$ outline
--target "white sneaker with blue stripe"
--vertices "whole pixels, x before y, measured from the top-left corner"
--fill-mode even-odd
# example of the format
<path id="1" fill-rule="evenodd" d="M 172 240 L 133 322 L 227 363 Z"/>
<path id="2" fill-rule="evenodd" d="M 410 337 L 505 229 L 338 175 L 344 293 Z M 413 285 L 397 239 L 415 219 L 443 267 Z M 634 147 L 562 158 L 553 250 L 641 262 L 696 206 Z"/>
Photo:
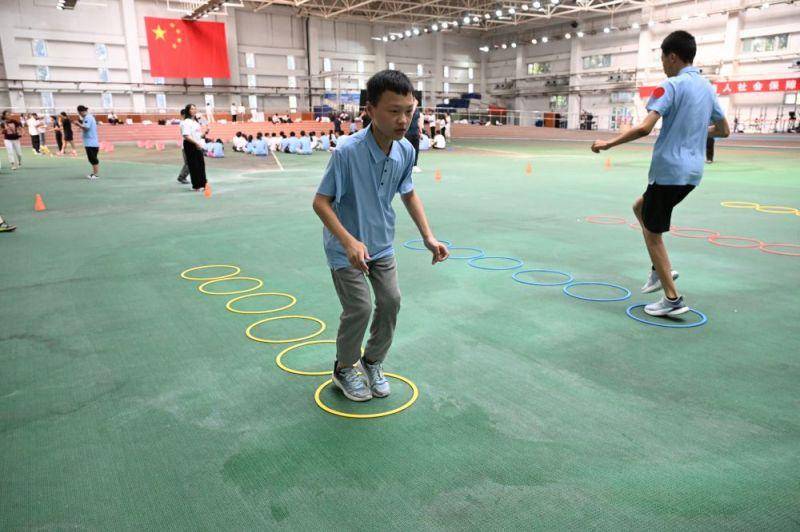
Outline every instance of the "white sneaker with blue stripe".
<path id="1" fill-rule="evenodd" d="M 335 362 L 332 378 L 334 385 L 340 389 L 345 396 L 352 401 L 361 402 L 372 400 L 372 394 L 370 390 L 355 367 L 351 367 L 336 369 L 337 364 Z"/>
<path id="2" fill-rule="evenodd" d="M 671 300 L 666 297 L 662 297 L 660 301 L 645 306 L 644 311 L 651 316 L 676 316 L 689 311 L 690 309 L 684 302 L 683 296 L 679 296 L 676 300 Z"/>
<path id="3" fill-rule="evenodd" d="M 377 397 L 382 398 L 390 395 L 390 385 L 388 381 L 385 377 L 381 363 L 370 364 L 363 357 L 361 360 L 361 364 L 364 374 L 367 378 L 368 383 L 373 397 Z"/>

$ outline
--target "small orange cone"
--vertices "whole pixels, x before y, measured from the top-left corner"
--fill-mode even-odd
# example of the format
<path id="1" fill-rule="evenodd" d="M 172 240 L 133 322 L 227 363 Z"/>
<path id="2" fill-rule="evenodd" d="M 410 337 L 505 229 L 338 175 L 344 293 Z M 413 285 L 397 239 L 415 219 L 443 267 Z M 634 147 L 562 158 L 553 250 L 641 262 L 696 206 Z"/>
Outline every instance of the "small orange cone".
<path id="1" fill-rule="evenodd" d="M 35 198 L 34 210 L 38 212 L 41 211 L 45 211 L 46 207 L 40 194 L 36 193 Z"/>
<path id="2" fill-rule="evenodd" d="M 442 178 L 441 171 L 438 169 L 436 169 L 435 172 L 435 180 L 438 182 L 440 182 Z"/>
<path id="3" fill-rule="evenodd" d="M 531 162 L 528 162 L 525 169 L 525 173 L 528 175 L 532 174 L 532 166 Z"/>
<path id="4" fill-rule="evenodd" d="M 204 195 L 206 198 L 210 198 L 212 194 L 211 188 L 208 182 L 205 184 L 204 191 Z"/>
<path id="5" fill-rule="evenodd" d="M 605 162 L 605 167 L 606 169 L 610 169 L 612 165 L 610 157 L 608 157 Z"/>

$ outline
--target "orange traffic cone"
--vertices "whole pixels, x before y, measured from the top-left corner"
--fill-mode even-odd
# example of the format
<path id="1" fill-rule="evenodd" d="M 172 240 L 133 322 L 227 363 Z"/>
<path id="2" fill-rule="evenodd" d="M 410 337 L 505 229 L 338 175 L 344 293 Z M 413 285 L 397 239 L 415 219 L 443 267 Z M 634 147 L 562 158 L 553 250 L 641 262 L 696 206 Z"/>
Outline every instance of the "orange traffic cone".
<path id="1" fill-rule="evenodd" d="M 35 198 L 34 210 L 38 212 L 41 211 L 45 211 L 46 207 L 40 194 L 36 193 Z"/>
<path id="2" fill-rule="evenodd" d="M 442 178 L 441 171 L 438 169 L 436 169 L 435 172 L 435 180 L 438 182 L 440 182 Z"/>
<path id="3" fill-rule="evenodd" d="M 608 157 L 605 162 L 605 169 L 610 169 L 612 165 L 610 157 Z"/>
<path id="4" fill-rule="evenodd" d="M 204 195 L 206 198 L 210 198 L 212 194 L 211 188 L 208 182 L 205 184 L 204 191 Z"/>
<path id="5" fill-rule="evenodd" d="M 532 163 L 530 162 L 528 162 L 525 169 L 525 173 L 528 175 L 532 174 Z"/>

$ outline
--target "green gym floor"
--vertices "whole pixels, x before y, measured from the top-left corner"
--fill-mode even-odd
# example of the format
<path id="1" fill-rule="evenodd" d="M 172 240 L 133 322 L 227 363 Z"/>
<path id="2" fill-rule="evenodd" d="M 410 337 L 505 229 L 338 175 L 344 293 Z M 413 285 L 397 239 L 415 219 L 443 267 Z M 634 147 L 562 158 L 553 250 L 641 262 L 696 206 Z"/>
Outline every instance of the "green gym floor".
<path id="1" fill-rule="evenodd" d="M 0 185 L 0 213 L 19 230 L 0 236 L 2 314 L 0 330 L 0 530 L 295 530 L 546 529 L 797 530 L 800 525 L 800 328 L 796 317 L 800 258 L 714 245 L 706 240 L 665 236 L 687 303 L 709 317 L 701 328 L 670 329 L 642 324 L 626 316 L 626 307 L 655 300 L 638 292 L 650 269 L 641 235 L 627 225 L 587 224 L 587 215 L 611 215 L 634 221 L 629 207 L 645 187 L 651 146 L 638 144 L 595 156 L 580 142 L 460 141 L 447 151 L 422 153 L 416 185 L 438 238 L 524 261 L 524 266 L 569 272 L 576 280 L 616 283 L 634 292 L 627 302 L 589 302 L 565 296 L 561 288 L 514 283 L 510 271 L 484 271 L 455 259 L 431 268 L 429 255 L 401 246 L 417 235 L 399 200 L 396 251 L 404 303 L 386 370 L 411 379 L 420 389 L 418 402 L 401 413 L 378 419 L 346 419 L 326 413 L 314 403 L 314 390 L 328 378 L 291 375 L 275 366 L 274 357 L 287 346 L 254 342 L 244 335 L 246 326 L 267 316 L 313 315 L 328 324 L 317 340 L 334 338 L 340 309 L 321 247 L 321 226 L 310 205 L 329 155 L 281 156 L 282 167 L 242 155 L 209 161 L 210 199 L 174 182 L 181 156 L 175 148 L 159 153 L 118 145 L 114 154 L 102 154 L 102 179 L 90 183 L 86 159 L 26 157 L 24 169 L 11 174 L 4 153 Z M 800 244 L 800 216 L 721 207 L 723 200 L 800 207 L 800 150 L 727 148 L 722 144 L 701 185 L 676 210 L 672 223 L 775 243 Z M 179 278 L 188 267 L 228 263 L 265 282 L 262 291 L 289 293 L 299 301 L 283 313 L 247 316 L 226 311 L 227 296 L 201 294 L 197 282 Z M 359 414 L 398 408 L 411 397 L 411 389 L 395 380 L 392 398 L 353 406 L 327 386 L 320 396 L 331 407 Z M 327 343 L 291 351 L 283 360 L 293 368 L 329 370 L 334 350 Z M 258 335 L 286 339 L 311 334 L 318 326 L 303 320 L 278 320 L 255 328 Z M 581 296 L 616 297 L 620 291 L 592 286 L 574 288 Z M 285 298 L 239 301 L 244 310 L 284 305 Z M 247 289 L 252 283 L 232 281 L 210 285 L 215 290 Z M 46 212 L 33 212 L 34 194 L 44 197 Z M 541 275 L 523 279 L 558 282 L 561 277 Z"/>

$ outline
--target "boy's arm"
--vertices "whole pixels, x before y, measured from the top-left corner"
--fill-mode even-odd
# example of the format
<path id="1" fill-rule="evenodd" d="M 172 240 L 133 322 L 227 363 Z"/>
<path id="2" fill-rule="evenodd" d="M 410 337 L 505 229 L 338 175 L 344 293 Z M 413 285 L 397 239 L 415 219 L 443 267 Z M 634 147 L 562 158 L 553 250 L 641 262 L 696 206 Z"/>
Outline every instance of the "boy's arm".
<path id="1" fill-rule="evenodd" d="M 446 260 L 449 255 L 447 247 L 435 238 L 429 226 L 424 210 L 423 203 L 413 189 L 409 192 L 400 196 L 410 216 L 416 225 L 423 239 L 424 245 L 433 253 L 432 264 Z"/>
<path id="2" fill-rule="evenodd" d="M 371 260 L 367 249 L 365 245 L 350 234 L 342 224 L 331 205 L 334 197 L 316 193 L 313 203 L 313 209 L 325 226 L 337 239 L 340 242 L 346 253 L 349 261 L 352 266 L 368 274 L 369 270 L 368 266 L 366 262 Z"/>
<path id="3" fill-rule="evenodd" d="M 713 137 L 725 138 L 730 135 L 730 130 L 729 125 L 726 118 L 723 117 L 721 120 L 714 122 L 712 126 L 709 126 L 708 130 L 708 134 Z"/>
<path id="4" fill-rule="evenodd" d="M 612 148 L 618 145 L 622 144 L 648 136 L 657 122 L 662 117 L 657 111 L 650 111 L 642 123 L 635 127 L 609 141 L 596 140 L 590 148 L 595 153 Z"/>

